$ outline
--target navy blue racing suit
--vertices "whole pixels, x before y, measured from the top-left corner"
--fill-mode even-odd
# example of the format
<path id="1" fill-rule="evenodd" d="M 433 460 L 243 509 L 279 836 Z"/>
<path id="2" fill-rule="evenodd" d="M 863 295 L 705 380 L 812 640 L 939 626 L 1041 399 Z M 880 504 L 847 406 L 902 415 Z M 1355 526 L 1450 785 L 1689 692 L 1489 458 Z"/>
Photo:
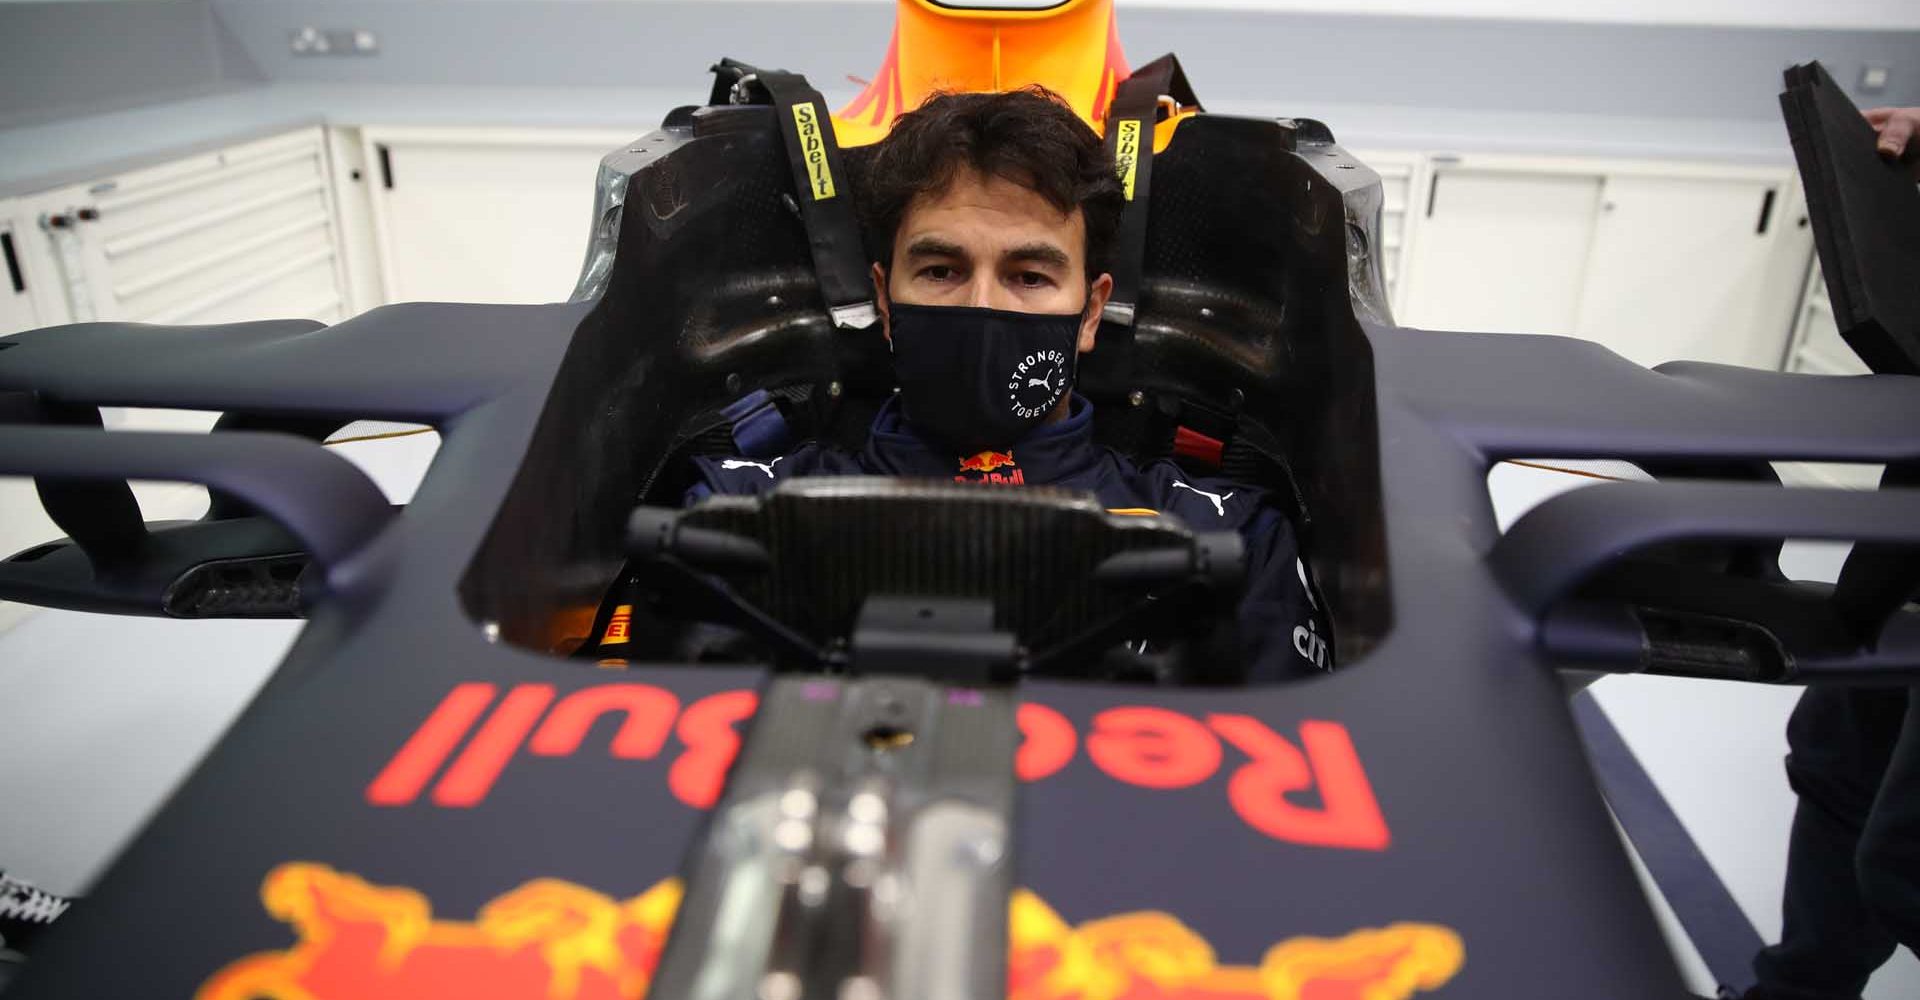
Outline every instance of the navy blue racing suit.
<path id="1" fill-rule="evenodd" d="M 1243 538 L 1247 559 L 1247 588 L 1237 612 L 1249 664 L 1249 680 L 1260 682 L 1323 672 L 1334 666 L 1330 634 L 1286 516 L 1257 489 L 1220 479 L 1192 477 L 1173 462 L 1163 460 L 1138 469 L 1125 457 L 1093 441 L 1093 406 L 1076 394 L 1066 419 L 1036 428 L 1007 451 L 956 457 L 929 444 L 910 429 L 893 398 L 877 414 L 865 448 L 852 454 L 809 443 L 773 460 L 696 457 L 700 480 L 687 492 L 688 505 L 713 494 L 745 495 L 767 492 L 783 480 L 804 476 L 873 475 L 937 478 L 1010 485 L 1049 485 L 1092 493 L 1110 510 L 1174 515 L 1194 530 L 1236 529 Z"/>

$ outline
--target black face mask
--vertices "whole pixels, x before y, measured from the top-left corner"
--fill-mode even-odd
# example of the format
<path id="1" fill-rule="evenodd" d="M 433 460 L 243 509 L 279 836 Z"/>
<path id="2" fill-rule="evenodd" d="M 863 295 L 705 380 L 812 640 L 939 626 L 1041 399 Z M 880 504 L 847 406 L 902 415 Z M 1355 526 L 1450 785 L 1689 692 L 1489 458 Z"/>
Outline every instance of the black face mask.
<path id="1" fill-rule="evenodd" d="M 893 365 L 907 419 L 915 429 L 962 455 L 1010 447 L 1051 413 L 1073 386 L 1082 314 L 1039 314 L 986 308 L 895 304 L 889 310 Z"/>

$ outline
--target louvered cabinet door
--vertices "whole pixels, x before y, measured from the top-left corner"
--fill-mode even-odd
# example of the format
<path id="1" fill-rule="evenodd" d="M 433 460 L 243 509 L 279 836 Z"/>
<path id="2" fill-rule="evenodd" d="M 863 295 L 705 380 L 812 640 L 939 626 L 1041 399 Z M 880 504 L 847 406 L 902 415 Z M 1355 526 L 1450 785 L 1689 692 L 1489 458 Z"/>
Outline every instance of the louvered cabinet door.
<path id="1" fill-rule="evenodd" d="M 35 298 L 40 275 L 31 273 L 33 269 L 27 255 L 35 247 L 30 241 L 37 236 L 19 215 L 17 204 L 9 200 L 0 200 L 0 337 L 49 324 L 42 317 Z"/>
<path id="2" fill-rule="evenodd" d="M 73 318 L 173 324 L 208 324 L 279 318 L 309 318 L 331 323 L 343 317 L 343 277 L 323 134 L 317 126 L 183 158 L 41 196 L 41 228 L 53 245 Z"/>
<path id="3" fill-rule="evenodd" d="M 1383 200 L 1378 252 L 1389 302 L 1396 314 L 1403 308 L 1400 294 L 1402 266 L 1410 220 L 1409 206 L 1417 183 L 1424 174 L 1420 153 L 1354 150 L 1354 155 L 1377 173 L 1381 180 Z"/>

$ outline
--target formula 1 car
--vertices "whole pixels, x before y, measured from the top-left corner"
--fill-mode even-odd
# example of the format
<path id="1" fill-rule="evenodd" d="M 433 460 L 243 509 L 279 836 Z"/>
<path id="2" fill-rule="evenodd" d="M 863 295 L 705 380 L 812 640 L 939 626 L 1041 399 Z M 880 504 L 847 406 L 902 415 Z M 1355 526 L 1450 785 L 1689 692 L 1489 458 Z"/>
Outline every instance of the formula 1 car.
<path id="1" fill-rule="evenodd" d="M 68 326 L 0 339 L 0 474 L 31 476 L 67 538 L 0 562 L 0 597 L 59 607 L 176 617 L 305 616 L 309 624 L 256 700 L 23 970 L 8 998 L 194 996 L 215 1000 L 363 997 L 958 998 L 1676 998 L 1688 995 L 1598 790 L 1568 704 L 1569 687 L 1611 671 L 1782 683 L 1912 678 L 1920 660 L 1912 547 L 1919 541 L 1920 317 L 1912 284 L 1920 195 L 1874 156 L 1858 115 L 1816 65 L 1790 71 L 1784 103 L 1840 325 L 1881 375 L 1833 379 L 1681 362 L 1646 371 L 1593 344 L 1558 337 L 1416 331 L 1392 325 L 1374 252 L 1382 189 L 1321 122 L 1204 114 L 1170 59 L 1127 71 L 1106 0 L 1014 11 L 902 0 L 893 50 L 870 89 L 836 118 L 798 76 L 723 60 L 713 96 L 604 160 L 591 247 L 574 300 L 545 306 L 393 304 L 331 327 L 292 321 L 197 327 Z M 1116 516 L 1074 494 L 888 480 L 797 480 L 768 495 L 676 508 L 692 455 L 764 455 L 798 437 L 854 443 L 892 387 L 847 206 L 868 143 L 933 80 L 982 89 L 1046 82 L 1102 128 L 1130 189 L 1115 302 L 1081 379 L 1108 445 L 1258 483 L 1289 506 L 1333 634 L 1293 637 L 1336 648 L 1342 669 L 1306 682 L 1249 686 L 1216 634 L 1236 581 L 1234 546 L 1173 518 Z M 414 499 L 401 509 L 319 440 L 360 418 L 429 423 L 444 440 Z M 1597 485 L 1548 500 L 1501 534 L 1485 486 L 1493 461 L 1530 456 L 1626 459 L 1659 481 Z M 1767 459 L 1890 463 L 1879 492 L 1781 489 Z M 1781 538 L 1848 538 L 1858 545 L 1837 586 L 1790 583 L 1776 565 Z M 199 522 L 142 524 L 127 478 L 205 483 L 214 502 Z M 226 414 L 207 435 L 109 433 L 100 405 L 205 408 Z M 685 634 L 717 622 L 753 639 L 730 663 L 681 657 Z M 645 602 L 601 606 L 621 574 L 658 582 Z"/>

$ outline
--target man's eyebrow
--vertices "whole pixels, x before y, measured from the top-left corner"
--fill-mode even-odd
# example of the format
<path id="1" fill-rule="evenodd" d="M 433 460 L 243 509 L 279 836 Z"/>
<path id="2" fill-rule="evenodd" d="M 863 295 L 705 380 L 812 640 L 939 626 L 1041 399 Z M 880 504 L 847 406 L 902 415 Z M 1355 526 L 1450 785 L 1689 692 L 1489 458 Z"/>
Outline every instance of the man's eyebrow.
<path id="1" fill-rule="evenodd" d="M 1033 242 L 1011 248 L 1004 255 L 1004 260 L 1048 264 L 1064 268 L 1070 265 L 1070 259 L 1067 253 L 1059 247 L 1050 243 L 1040 242 Z"/>
<path id="2" fill-rule="evenodd" d="M 946 240 L 933 237 L 920 237 L 912 242 L 906 250 L 906 257 L 911 258 L 942 257 L 964 258 L 966 254 L 963 248 L 957 244 Z"/>

